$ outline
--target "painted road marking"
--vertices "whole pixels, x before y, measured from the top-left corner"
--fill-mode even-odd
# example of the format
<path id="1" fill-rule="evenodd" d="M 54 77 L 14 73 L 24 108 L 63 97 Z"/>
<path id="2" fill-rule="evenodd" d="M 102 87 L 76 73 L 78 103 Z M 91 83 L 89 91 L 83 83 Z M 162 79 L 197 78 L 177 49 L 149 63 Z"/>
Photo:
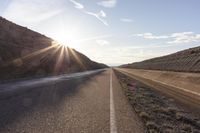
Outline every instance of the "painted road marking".
<path id="1" fill-rule="evenodd" d="M 117 133 L 117 129 L 116 122 L 115 114 L 114 101 L 113 93 L 112 78 L 112 71 L 111 69 L 110 76 L 110 133 Z"/>

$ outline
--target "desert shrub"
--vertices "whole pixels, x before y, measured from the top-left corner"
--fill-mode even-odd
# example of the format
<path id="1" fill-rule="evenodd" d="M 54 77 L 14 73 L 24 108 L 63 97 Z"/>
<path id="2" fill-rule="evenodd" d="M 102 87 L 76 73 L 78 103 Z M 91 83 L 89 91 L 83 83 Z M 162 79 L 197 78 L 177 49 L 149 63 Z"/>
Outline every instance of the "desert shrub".
<path id="1" fill-rule="evenodd" d="M 192 133 L 193 132 L 193 128 L 189 125 L 188 124 L 184 124 L 181 126 L 181 130 L 184 132 L 188 133 Z"/>
<path id="2" fill-rule="evenodd" d="M 152 121 L 147 121 L 146 124 L 145 124 L 148 129 L 152 129 L 158 131 L 159 127 L 159 125 Z"/>
<path id="3" fill-rule="evenodd" d="M 145 112 L 142 112 L 138 115 L 145 121 L 146 121 L 150 119 L 150 115 L 149 114 Z"/>

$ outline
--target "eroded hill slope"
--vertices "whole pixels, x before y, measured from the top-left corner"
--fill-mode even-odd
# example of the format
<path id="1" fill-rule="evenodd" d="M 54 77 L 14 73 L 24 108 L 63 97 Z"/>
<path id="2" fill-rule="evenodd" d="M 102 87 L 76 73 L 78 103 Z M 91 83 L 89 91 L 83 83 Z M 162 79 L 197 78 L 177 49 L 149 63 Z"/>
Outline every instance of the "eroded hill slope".
<path id="1" fill-rule="evenodd" d="M 39 33 L 33 31 L 25 27 L 20 26 L 13 23 L 1 17 L 0 18 L 0 78 L 1 80 L 21 78 L 28 77 L 42 76 L 51 75 L 56 75 L 66 73 L 70 73 L 83 71 L 88 70 L 98 69 L 107 67 L 106 65 L 95 62 L 89 59 L 89 58 L 75 50 L 55 43 L 53 39 L 47 37 Z"/>
<path id="2" fill-rule="evenodd" d="M 140 62 L 124 65 L 121 67 L 125 67 L 139 69 L 157 70 L 174 71 L 191 72 L 200 72 L 200 46 L 198 47 L 188 49 L 172 54 L 164 56 L 151 59 Z"/>

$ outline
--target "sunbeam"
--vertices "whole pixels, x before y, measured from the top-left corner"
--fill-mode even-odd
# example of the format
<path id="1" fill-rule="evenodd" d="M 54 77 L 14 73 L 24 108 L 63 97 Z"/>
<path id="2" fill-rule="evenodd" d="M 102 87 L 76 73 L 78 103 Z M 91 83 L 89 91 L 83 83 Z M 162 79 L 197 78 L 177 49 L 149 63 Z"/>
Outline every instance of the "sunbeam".
<path id="1" fill-rule="evenodd" d="M 38 50 L 23 56 L 12 60 L 13 61 L 8 61 L 8 62 L 3 64 L 3 66 L 7 66 L 13 64 L 17 66 L 21 66 L 25 60 L 29 60 L 29 59 L 42 54 L 49 51 L 50 50 L 54 49 L 55 48 L 59 47 L 59 45 L 54 43 L 52 43 L 52 45 L 48 47 Z"/>
<path id="2" fill-rule="evenodd" d="M 64 61 L 64 51 L 65 47 L 63 46 L 62 45 L 58 51 L 58 56 L 56 60 L 56 63 L 54 69 L 54 74 L 58 74 L 61 70 L 62 71 L 61 69 L 62 67 L 62 65 Z"/>
<path id="3" fill-rule="evenodd" d="M 77 62 L 80 66 L 82 69 L 86 70 L 86 67 L 77 55 L 74 51 L 75 50 L 73 50 L 69 48 L 69 50 L 72 55 Z"/>

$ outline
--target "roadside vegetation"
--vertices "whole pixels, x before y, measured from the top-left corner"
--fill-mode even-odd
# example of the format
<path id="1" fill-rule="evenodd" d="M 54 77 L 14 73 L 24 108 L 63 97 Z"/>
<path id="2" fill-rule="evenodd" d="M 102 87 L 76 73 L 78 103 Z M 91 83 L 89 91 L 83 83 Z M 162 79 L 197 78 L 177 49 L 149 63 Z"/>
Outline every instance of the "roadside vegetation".
<path id="1" fill-rule="evenodd" d="M 140 118 L 141 118 L 149 133 L 200 133 L 200 114 L 196 111 L 192 111 L 188 108 L 183 105 L 180 104 L 172 98 L 164 95 L 159 92 L 158 92 L 127 76 L 117 71 L 114 72 L 119 80 L 124 92 L 133 108 Z"/>

